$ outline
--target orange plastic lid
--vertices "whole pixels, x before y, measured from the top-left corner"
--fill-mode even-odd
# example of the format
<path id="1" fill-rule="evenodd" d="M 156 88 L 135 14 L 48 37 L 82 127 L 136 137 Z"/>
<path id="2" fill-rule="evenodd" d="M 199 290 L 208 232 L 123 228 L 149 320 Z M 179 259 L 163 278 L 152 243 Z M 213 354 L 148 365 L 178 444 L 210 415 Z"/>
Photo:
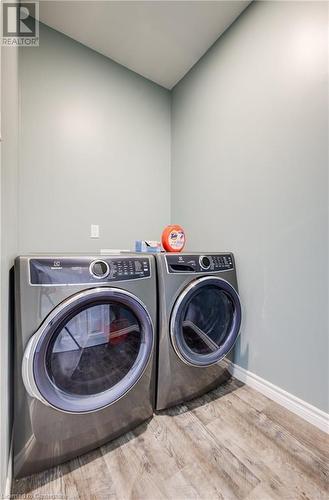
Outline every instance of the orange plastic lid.
<path id="1" fill-rule="evenodd" d="M 173 224 L 175 225 L 170 225 L 165 228 L 162 234 L 161 242 L 163 247 L 165 251 L 170 252 L 181 252 L 185 245 L 186 240 L 185 233 L 182 227 L 179 225 Z"/>

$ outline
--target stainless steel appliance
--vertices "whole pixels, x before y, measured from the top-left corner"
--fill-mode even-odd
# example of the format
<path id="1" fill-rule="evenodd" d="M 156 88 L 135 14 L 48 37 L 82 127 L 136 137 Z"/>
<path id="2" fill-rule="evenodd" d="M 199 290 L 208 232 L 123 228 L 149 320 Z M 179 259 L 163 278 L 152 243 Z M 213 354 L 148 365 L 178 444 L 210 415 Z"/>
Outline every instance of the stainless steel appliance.
<path id="1" fill-rule="evenodd" d="M 241 307 L 238 291 L 234 258 L 232 253 L 190 254 L 168 254 L 156 255 L 159 297 L 159 341 L 156 409 L 160 410 L 205 393 L 228 378 L 227 359 L 238 337 L 241 323 Z"/>
<path id="2" fill-rule="evenodd" d="M 60 463 L 96 447 L 114 438 L 149 418 L 153 413 L 155 390 L 155 371 L 156 279 L 155 265 L 153 256 L 119 255 L 107 256 L 31 255 L 17 258 L 15 263 L 16 315 L 15 349 L 14 456 L 14 476 L 24 476 Z"/>

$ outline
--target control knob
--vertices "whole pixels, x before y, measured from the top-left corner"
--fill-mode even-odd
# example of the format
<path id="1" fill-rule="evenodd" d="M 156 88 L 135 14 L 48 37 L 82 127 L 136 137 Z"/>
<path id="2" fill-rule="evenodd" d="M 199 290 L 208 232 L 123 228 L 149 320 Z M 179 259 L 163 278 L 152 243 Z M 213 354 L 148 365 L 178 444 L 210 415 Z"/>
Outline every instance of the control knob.
<path id="1" fill-rule="evenodd" d="M 205 256 L 200 256 L 199 261 L 201 268 L 205 270 L 209 270 L 211 265 L 211 261 L 209 257 Z"/>
<path id="2" fill-rule="evenodd" d="M 100 279 L 105 278 L 109 275 L 110 271 L 110 267 L 109 267 L 108 263 L 102 260 L 96 260 L 91 263 L 90 268 L 90 272 L 95 278 Z"/>

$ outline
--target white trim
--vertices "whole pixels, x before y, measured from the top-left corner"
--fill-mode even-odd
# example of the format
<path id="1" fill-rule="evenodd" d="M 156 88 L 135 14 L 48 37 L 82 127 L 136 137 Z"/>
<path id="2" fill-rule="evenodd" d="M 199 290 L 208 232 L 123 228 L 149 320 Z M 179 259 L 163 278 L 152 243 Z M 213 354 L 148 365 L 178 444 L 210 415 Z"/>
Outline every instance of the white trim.
<path id="1" fill-rule="evenodd" d="M 230 363 L 229 368 L 230 373 L 236 378 L 247 385 L 257 390 L 272 400 L 276 402 L 310 423 L 317 427 L 329 435 L 329 414 L 287 392 L 279 387 L 263 379 L 257 375 L 235 364 Z"/>
<path id="2" fill-rule="evenodd" d="M 6 499 L 10 499 L 11 497 L 12 477 L 12 466 L 13 446 L 13 440 L 11 440 L 10 450 L 9 451 L 8 464 L 6 481 L 5 486 L 4 494 L 2 498 L 5 500 Z"/>

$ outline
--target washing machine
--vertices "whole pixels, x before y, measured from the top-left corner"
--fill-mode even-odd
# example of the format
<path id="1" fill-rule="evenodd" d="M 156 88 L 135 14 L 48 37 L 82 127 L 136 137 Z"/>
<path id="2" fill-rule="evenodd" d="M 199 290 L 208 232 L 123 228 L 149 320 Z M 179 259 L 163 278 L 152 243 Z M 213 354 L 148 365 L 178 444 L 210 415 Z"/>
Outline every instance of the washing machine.
<path id="1" fill-rule="evenodd" d="M 156 275 L 154 257 L 123 254 L 105 256 L 74 256 L 34 255 L 18 257 L 15 263 L 15 284 L 16 300 L 14 418 L 14 476 L 21 477 L 51 467 L 97 447 L 136 426 L 152 416 L 155 402 L 155 373 Z"/>
<path id="2" fill-rule="evenodd" d="M 239 335 L 241 320 L 241 305 L 239 297 L 234 257 L 232 253 L 190 254 L 164 253 L 156 256 L 158 279 L 159 303 L 159 330 L 156 410 L 161 410 L 203 394 L 227 380 L 230 376 L 228 368 L 231 351 Z"/>

